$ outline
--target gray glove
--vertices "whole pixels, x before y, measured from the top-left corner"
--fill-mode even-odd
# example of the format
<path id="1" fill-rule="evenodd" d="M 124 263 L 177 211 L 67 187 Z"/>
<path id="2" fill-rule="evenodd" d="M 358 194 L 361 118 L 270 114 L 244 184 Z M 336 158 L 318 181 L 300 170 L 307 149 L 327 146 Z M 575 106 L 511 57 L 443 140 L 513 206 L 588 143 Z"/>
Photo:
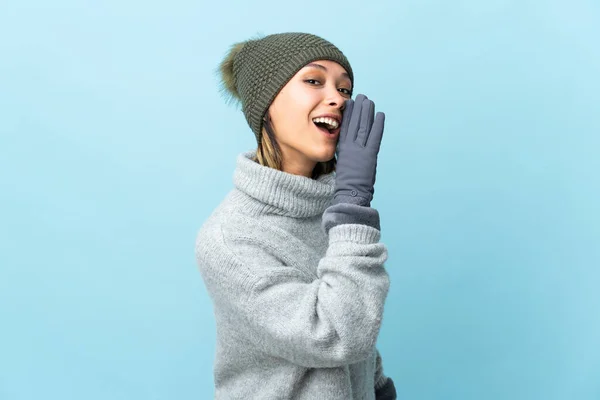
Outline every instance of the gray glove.
<path id="1" fill-rule="evenodd" d="M 376 400 L 396 400 L 397 398 L 397 394 L 396 389 L 394 383 L 392 379 L 388 377 L 388 379 L 384 385 L 376 391 Z"/>
<path id="2" fill-rule="evenodd" d="M 368 207 L 373 197 L 376 174 L 377 159 L 384 128 L 385 114 L 379 111 L 374 119 L 374 102 L 368 99 L 365 95 L 359 94 L 355 100 L 347 100 L 343 114 L 342 123 L 337 151 L 336 178 L 334 196 L 332 205 L 340 203 L 350 203 Z"/>

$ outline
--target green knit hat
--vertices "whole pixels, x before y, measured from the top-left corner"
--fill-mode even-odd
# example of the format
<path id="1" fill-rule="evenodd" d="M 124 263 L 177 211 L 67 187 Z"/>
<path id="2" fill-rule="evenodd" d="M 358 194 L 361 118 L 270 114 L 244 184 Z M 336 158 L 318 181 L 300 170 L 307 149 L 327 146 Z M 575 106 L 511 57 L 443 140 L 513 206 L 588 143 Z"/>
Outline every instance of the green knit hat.
<path id="1" fill-rule="evenodd" d="M 254 133 L 259 144 L 263 123 L 263 118 L 270 105 L 278 93 L 293 76 L 308 63 L 318 60 L 327 60 L 339 63 L 348 73 L 352 82 L 354 81 L 352 69 L 347 59 L 341 51 L 331 43 L 320 37 L 306 33 L 291 32 L 275 34 L 234 44 L 220 65 L 222 88 L 234 100 L 241 102 L 243 112 L 249 125 Z"/>

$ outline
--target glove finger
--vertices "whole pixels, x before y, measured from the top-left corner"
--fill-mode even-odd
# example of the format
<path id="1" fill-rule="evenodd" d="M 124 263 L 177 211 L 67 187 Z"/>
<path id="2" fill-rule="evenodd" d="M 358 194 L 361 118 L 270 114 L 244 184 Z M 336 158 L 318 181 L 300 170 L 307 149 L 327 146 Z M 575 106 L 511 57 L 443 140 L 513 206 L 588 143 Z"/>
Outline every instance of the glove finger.
<path id="1" fill-rule="evenodd" d="M 379 153 L 383 131 L 384 131 L 385 115 L 383 112 L 378 112 L 375 118 L 375 123 L 374 121 L 373 127 L 369 136 L 369 141 L 368 146 L 374 150 L 376 155 Z M 372 180 L 371 180 L 373 185 L 370 192 L 374 195 L 377 171 L 377 163 L 375 163 L 375 168 L 373 169 Z"/>
<path id="2" fill-rule="evenodd" d="M 368 100 L 366 96 L 360 93 L 356 98 L 352 114 L 349 125 L 348 132 L 348 140 L 355 141 L 358 133 L 361 116 L 361 111 L 364 102 Z"/>
<path id="3" fill-rule="evenodd" d="M 354 101 L 350 99 L 345 101 L 345 107 L 343 112 L 341 126 L 338 140 L 338 144 L 341 141 L 345 141 L 348 135 L 348 129 L 350 120 L 352 115 L 352 111 L 354 106 Z"/>
<path id="4" fill-rule="evenodd" d="M 356 141 L 361 147 L 365 147 L 370 134 L 373 123 L 374 115 L 374 102 L 368 99 L 365 99 L 362 104 L 362 107 L 360 111 L 360 122 L 358 131 Z"/>
<path id="5" fill-rule="evenodd" d="M 374 150 L 377 155 L 379 151 L 384 130 L 385 118 L 385 114 L 382 112 L 378 112 L 376 116 L 375 121 L 372 126 L 370 134 L 368 140 L 369 138 L 368 146 Z"/>

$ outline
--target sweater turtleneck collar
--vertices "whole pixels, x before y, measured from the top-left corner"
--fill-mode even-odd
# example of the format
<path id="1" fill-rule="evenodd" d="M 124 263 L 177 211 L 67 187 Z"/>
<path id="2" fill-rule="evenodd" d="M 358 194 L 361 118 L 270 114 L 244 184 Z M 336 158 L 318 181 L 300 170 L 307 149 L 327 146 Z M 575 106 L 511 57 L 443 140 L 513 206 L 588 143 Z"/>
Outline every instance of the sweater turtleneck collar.
<path id="1" fill-rule="evenodd" d="M 329 206 L 333 196 L 335 179 L 334 172 L 322 175 L 318 178 L 314 179 L 277 170 L 269 167 L 263 166 L 251 159 L 256 155 L 256 150 L 251 150 L 238 155 L 233 179 L 235 187 L 247 196 L 244 202 L 244 207 L 251 212 L 282 215 L 298 218 L 312 217 L 323 213 L 325 209 Z"/>

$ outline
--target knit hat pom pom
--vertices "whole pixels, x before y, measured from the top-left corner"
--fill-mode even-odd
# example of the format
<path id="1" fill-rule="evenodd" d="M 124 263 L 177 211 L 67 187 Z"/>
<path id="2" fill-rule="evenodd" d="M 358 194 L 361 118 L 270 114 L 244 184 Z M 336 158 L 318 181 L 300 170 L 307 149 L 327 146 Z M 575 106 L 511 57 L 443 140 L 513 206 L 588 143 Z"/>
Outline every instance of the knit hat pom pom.
<path id="1" fill-rule="evenodd" d="M 233 45 L 219 66 L 219 70 L 221 77 L 221 89 L 222 93 L 229 97 L 229 100 L 236 101 L 241 101 L 240 94 L 238 91 L 234 74 L 234 62 L 236 57 L 242 50 L 246 42 L 241 42 Z"/>

